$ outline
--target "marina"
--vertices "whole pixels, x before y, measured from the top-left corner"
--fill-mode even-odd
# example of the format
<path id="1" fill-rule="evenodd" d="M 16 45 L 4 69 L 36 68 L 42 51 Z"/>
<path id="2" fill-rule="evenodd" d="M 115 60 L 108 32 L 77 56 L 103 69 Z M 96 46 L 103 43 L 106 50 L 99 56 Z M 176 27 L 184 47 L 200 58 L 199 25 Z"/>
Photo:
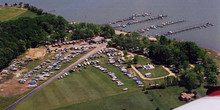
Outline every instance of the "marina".
<path id="1" fill-rule="evenodd" d="M 163 28 L 163 27 L 176 24 L 181 23 L 187 21 L 185 20 L 178 20 L 178 21 L 164 22 L 159 25 L 155 25 L 157 26 L 153 25 L 149 26 L 149 27 L 137 30 L 136 32 L 140 33 L 144 33 L 145 31 L 149 31 L 151 29 Z"/>
<path id="2" fill-rule="evenodd" d="M 113 22 L 107 23 L 111 25 L 112 24 L 120 23 L 123 22 L 132 20 L 136 20 L 136 18 L 141 17 L 145 17 L 150 16 L 151 13 L 146 13 L 148 12 L 141 14 L 134 14 L 131 16 L 127 18 L 120 20 L 118 20 Z"/>
<path id="3" fill-rule="evenodd" d="M 118 26 L 113 26 L 113 28 L 122 28 L 120 27 L 124 28 L 128 26 L 136 24 L 150 21 L 157 20 L 161 20 L 166 17 L 168 16 L 166 15 L 161 15 L 163 14 L 159 15 L 159 16 L 146 19 L 138 21 L 136 20 L 132 22 L 128 22 L 127 24 L 117 25 Z"/>
<path id="4" fill-rule="evenodd" d="M 175 31 L 169 31 L 163 34 L 160 35 L 167 36 L 180 33 L 183 32 L 192 30 L 197 29 L 202 29 L 207 28 L 211 26 L 213 26 L 215 25 L 211 23 L 208 23 L 200 25 L 190 27 L 183 29 Z M 158 33 L 158 35 L 159 35 L 159 34 Z"/>

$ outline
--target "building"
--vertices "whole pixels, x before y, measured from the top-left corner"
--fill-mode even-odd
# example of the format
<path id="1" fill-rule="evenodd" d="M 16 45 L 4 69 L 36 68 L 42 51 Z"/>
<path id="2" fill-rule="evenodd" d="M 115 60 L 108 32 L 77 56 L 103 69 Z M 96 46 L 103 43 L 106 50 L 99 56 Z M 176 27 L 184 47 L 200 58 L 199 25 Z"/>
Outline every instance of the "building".
<path id="1" fill-rule="evenodd" d="M 188 94 L 184 92 L 182 94 L 181 92 L 180 98 L 181 100 L 189 102 L 190 100 L 191 102 L 194 97 L 196 95 L 193 93 Z"/>
<path id="2" fill-rule="evenodd" d="M 92 42 L 95 43 L 101 43 L 105 40 L 104 39 L 103 37 L 96 37 L 92 39 Z"/>
<path id="3" fill-rule="evenodd" d="M 140 70 L 143 69 L 143 66 L 138 64 L 136 65 L 136 69 Z"/>

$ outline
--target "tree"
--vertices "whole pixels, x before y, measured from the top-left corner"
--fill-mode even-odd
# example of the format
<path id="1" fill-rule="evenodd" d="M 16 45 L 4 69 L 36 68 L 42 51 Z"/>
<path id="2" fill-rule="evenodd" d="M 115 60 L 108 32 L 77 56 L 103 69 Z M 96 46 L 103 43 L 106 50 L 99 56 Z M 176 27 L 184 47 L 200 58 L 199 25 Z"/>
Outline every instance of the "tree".
<path id="1" fill-rule="evenodd" d="M 132 60 L 128 60 L 127 65 L 128 68 L 131 68 L 131 64 L 133 63 Z"/>
<path id="2" fill-rule="evenodd" d="M 30 6 L 29 3 L 24 3 L 24 8 L 28 8 L 28 10 Z"/>
<path id="3" fill-rule="evenodd" d="M 208 84 L 214 86 L 212 85 L 217 85 L 217 81 L 218 81 L 216 74 L 217 73 L 212 72 L 208 75 L 207 80 Z"/>
<path id="4" fill-rule="evenodd" d="M 190 91 L 195 88 L 199 85 L 199 80 L 197 78 L 196 74 L 191 71 L 187 71 L 183 73 L 180 78 L 181 78 L 181 84 L 184 86 Z"/>
<path id="5" fill-rule="evenodd" d="M 112 41 L 109 41 L 108 44 L 108 46 L 112 46 Z"/>
<path id="6" fill-rule="evenodd" d="M 109 25 L 103 25 L 105 26 L 101 26 L 101 31 L 102 29 L 101 36 L 102 36 L 106 38 L 110 38 L 115 34 L 115 30 Z"/>
<path id="7" fill-rule="evenodd" d="M 128 54 L 128 52 L 127 51 L 123 51 L 124 56 L 126 57 Z"/>
<path id="8" fill-rule="evenodd" d="M 26 44 L 23 40 L 20 40 L 17 42 L 19 49 L 20 52 L 25 52 L 26 50 Z"/>
<path id="9" fill-rule="evenodd" d="M 169 40 L 164 36 L 160 36 L 159 43 L 162 45 L 168 45 L 169 44 Z"/>
<path id="10" fill-rule="evenodd" d="M 201 85 L 204 81 L 204 75 L 201 73 L 197 73 L 197 79 L 198 79 L 200 84 L 198 85 L 202 86 Z"/>
<path id="11" fill-rule="evenodd" d="M 183 64 L 183 69 L 186 70 L 187 69 L 189 65 L 189 61 L 184 61 Z"/>
<path id="12" fill-rule="evenodd" d="M 42 9 L 38 9 L 37 12 L 38 15 L 42 15 L 43 11 Z"/>
<path id="13" fill-rule="evenodd" d="M 203 67 L 201 65 L 197 64 L 196 63 L 194 70 L 196 73 L 201 73 L 203 71 Z"/>
<path id="14" fill-rule="evenodd" d="M 22 7 L 23 2 L 19 2 L 19 7 Z"/>
<path id="15" fill-rule="evenodd" d="M 137 64 L 138 60 L 138 55 L 135 55 L 133 60 L 134 64 Z"/>

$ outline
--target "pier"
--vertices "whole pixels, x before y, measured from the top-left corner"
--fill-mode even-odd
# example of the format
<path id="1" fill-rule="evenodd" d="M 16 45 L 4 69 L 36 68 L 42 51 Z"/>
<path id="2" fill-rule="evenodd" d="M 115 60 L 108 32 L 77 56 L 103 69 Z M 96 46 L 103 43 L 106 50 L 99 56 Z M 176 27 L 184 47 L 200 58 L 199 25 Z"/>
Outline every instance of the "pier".
<path id="1" fill-rule="evenodd" d="M 208 23 L 200 25 L 190 27 L 183 29 L 175 31 L 169 31 L 166 33 L 160 35 L 167 36 L 179 33 L 192 30 L 196 29 L 200 29 L 207 28 L 211 26 L 213 26 L 215 25 L 211 23 Z"/>
<path id="2" fill-rule="evenodd" d="M 161 23 L 161 25 L 155 25 L 157 26 L 153 25 L 149 26 L 149 27 L 137 30 L 136 32 L 140 33 L 144 33 L 145 31 L 149 31 L 151 29 L 163 28 L 163 27 L 176 24 L 181 23 L 186 21 L 184 20 L 176 20 L 178 21 L 173 21 L 169 22 Z"/>
<path id="3" fill-rule="evenodd" d="M 150 13 L 146 13 L 148 12 L 141 14 L 134 14 L 131 16 L 130 17 L 119 20 L 113 22 L 107 23 L 111 25 L 112 24 L 121 23 L 127 21 L 134 20 L 139 17 L 143 17 L 150 16 Z"/>
<path id="4" fill-rule="evenodd" d="M 150 21 L 157 20 L 161 20 L 166 17 L 168 16 L 166 15 L 159 15 L 159 16 L 146 19 L 138 21 L 129 22 L 126 24 L 114 26 L 113 28 L 122 28 L 120 27 L 124 28 L 130 25 L 132 25 L 145 22 Z"/>

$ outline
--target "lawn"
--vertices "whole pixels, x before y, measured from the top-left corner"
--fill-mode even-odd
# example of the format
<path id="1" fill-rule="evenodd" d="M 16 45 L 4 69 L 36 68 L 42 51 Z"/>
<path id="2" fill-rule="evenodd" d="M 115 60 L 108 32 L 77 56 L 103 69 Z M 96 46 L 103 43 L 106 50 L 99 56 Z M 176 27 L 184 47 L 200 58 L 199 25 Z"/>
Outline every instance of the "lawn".
<path id="1" fill-rule="evenodd" d="M 156 67 L 151 61 L 151 59 L 139 56 L 138 57 L 138 64 L 142 65 L 146 65 L 146 63 L 149 63 L 154 65 L 155 67 L 154 69 L 146 70 L 142 69 L 144 70 L 139 70 L 139 72 L 141 72 L 144 76 L 145 74 L 146 73 L 151 73 L 151 77 L 149 78 L 153 78 L 165 76 L 169 74 L 161 65 L 156 65 Z"/>
<path id="2" fill-rule="evenodd" d="M 147 110 L 155 110 L 158 106 L 160 110 L 169 110 L 170 108 L 174 108 L 183 104 L 185 104 L 185 102 L 181 101 L 178 99 L 179 93 L 186 89 L 183 88 L 175 87 L 170 87 L 166 89 L 148 90 L 148 94 L 144 94 L 144 92 L 143 91 L 139 91 L 129 92 L 123 94 L 119 94 L 114 96 L 106 97 L 101 99 L 93 100 L 77 104 L 74 104 L 57 108 L 55 110 L 101 110 Z M 171 95 L 172 93 L 172 97 Z"/>
<path id="3" fill-rule="evenodd" d="M 184 87 L 180 87 L 176 86 L 174 87 L 168 87 L 165 89 L 159 89 L 149 90 L 149 94 L 151 98 L 152 99 L 153 99 L 152 103 L 154 103 L 158 108 L 159 106 L 160 110 L 170 110 L 170 108 L 175 108 L 186 103 L 187 102 L 182 101 L 181 102 L 178 98 L 181 92 L 185 91 L 186 89 Z"/>
<path id="4" fill-rule="evenodd" d="M 3 110 L 10 105 L 16 101 L 20 98 L 24 96 L 27 92 L 26 93 L 15 96 L 9 97 L 1 97 L 0 95 L 0 110 Z"/>
<path id="5" fill-rule="evenodd" d="M 15 107 L 15 110 L 29 109 L 63 109 L 72 109 L 83 110 L 87 109 L 94 110 L 92 109 L 98 110 L 109 109 L 120 110 L 124 109 L 129 110 L 137 109 L 142 110 L 146 109 L 153 110 L 157 107 L 159 107 L 162 109 L 167 109 L 176 107 L 185 103 L 178 100 L 179 94 L 186 89 L 177 87 L 169 87 L 165 89 L 148 90 L 150 94 L 145 94 L 141 89 L 137 87 L 135 83 L 131 80 L 122 75 L 116 74 L 121 81 L 125 83 L 124 87 L 117 87 L 115 82 L 111 81 L 111 78 L 104 73 L 97 69 L 93 67 L 89 66 L 85 71 L 85 69 L 81 72 L 77 72 L 73 73 L 69 76 L 64 79 L 54 81 L 50 84 L 38 92 L 22 102 L 22 103 Z M 125 87 L 128 87 L 129 91 L 125 92 L 121 90 Z M 115 68 L 109 67 L 108 69 L 111 71 Z M 114 72 L 118 71 L 116 68 Z"/>
<path id="6" fill-rule="evenodd" d="M 138 57 L 138 62 L 137 63 L 141 65 L 146 65 L 146 63 L 151 63 L 151 59 L 139 56 Z"/>
<path id="7" fill-rule="evenodd" d="M 138 90 L 138 87 L 127 84 L 127 86 L 121 87 L 116 86 L 116 83 L 112 81 L 110 77 L 101 71 L 93 67 L 89 66 L 85 71 L 85 69 L 81 72 L 77 72 L 73 73 L 69 76 L 64 79 L 60 80 L 53 81 L 53 82 L 44 88 L 40 91 L 30 97 L 16 107 L 16 109 L 30 109 L 35 106 L 35 109 L 44 109 L 55 108 L 68 105 L 81 103 L 84 102 L 91 100 L 96 100 L 104 97 L 111 96 L 123 93 L 122 89 L 125 87 L 130 87 L 128 88 L 136 87 L 132 89 L 134 90 Z M 126 82 L 123 80 L 120 81 L 124 81 L 124 82 L 126 86 Z M 137 85 L 134 82 L 133 85 Z M 36 105 L 40 104 L 40 106 Z M 132 79 L 131 82 L 133 82 Z"/>
<path id="8" fill-rule="evenodd" d="M 0 22 L 5 21 L 11 20 L 12 19 L 14 20 L 19 18 L 20 17 L 33 17 L 37 16 L 35 13 L 31 12 L 26 9 L 21 8 L 9 7 L 0 7 Z"/>
<path id="9" fill-rule="evenodd" d="M 165 76 L 169 74 L 162 66 L 158 66 L 153 69 L 145 70 L 146 69 L 140 70 L 138 71 L 141 72 L 144 76 L 145 74 L 146 73 L 151 73 L 151 77 L 148 78 L 153 78 Z"/>

